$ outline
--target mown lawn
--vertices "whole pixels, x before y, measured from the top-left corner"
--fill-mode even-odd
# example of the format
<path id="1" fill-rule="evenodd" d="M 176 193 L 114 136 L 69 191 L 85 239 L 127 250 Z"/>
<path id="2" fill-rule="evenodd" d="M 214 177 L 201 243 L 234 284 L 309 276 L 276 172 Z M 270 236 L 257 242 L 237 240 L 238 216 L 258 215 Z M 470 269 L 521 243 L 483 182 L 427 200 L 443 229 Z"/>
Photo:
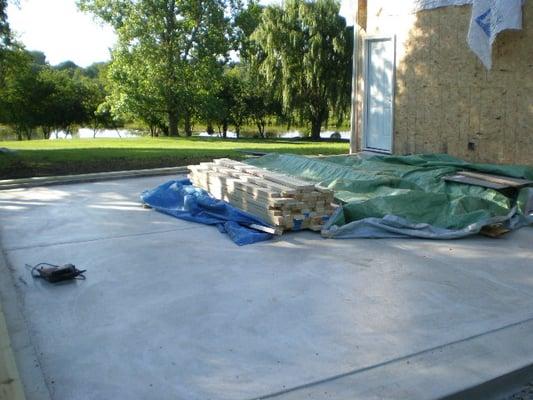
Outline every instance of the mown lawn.
<path id="1" fill-rule="evenodd" d="M 244 154 L 238 150 L 288 153 L 308 155 L 329 154 L 340 154 L 348 152 L 348 143 L 323 141 L 319 142 L 300 140 L 227 139 L 195 137 L 191 138 L 142 138 L 120 139 L 84 139 L 60 140 L 2 141 L 0 146 L 17 151 L 15 154 L 0 153 L 0 179 L 41 176 L 75 174 L 97 172 L 187 165 L 220 157 L 243 158 Z"/>

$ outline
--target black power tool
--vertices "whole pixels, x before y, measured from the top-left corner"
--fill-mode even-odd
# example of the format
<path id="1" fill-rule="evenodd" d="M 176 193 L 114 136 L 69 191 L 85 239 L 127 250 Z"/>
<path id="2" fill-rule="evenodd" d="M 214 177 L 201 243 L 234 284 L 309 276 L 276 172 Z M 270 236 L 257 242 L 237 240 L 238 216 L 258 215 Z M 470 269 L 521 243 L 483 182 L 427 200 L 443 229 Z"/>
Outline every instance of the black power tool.
<path id="1" fill-rule="evenodd" d="M 73 264 L 66 264 L 62 266 L 55 265 L 47 263 L 40 263 L 32 267 L 31 268 L 31 273 L 34 278 L 41 278 L 49 282 L 54 283 L 75 279 L 85 279 L 84 272 L 85 274 L 86 270 L 80 270 L 76 268 Z"/>

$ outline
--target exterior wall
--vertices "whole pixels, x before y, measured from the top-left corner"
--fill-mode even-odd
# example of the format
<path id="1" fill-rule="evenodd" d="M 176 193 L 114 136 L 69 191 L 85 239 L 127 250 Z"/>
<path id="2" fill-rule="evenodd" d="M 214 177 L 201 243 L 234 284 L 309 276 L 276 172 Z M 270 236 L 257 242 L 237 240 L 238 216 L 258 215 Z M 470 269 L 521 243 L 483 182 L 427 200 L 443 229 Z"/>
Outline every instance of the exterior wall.
<path id="1" fill-rule="evenodd" d="M 527 0 L 524 9 L 524 29 L 520 31 L 507 31 L 500 34 L 493 48 L 493 69 L 487 72 L 466 43 L 471 11 L 471 6 L 448 7 L 411 14 L 406 12 L 406 2 L 386 0 L 359 1 L 360 13 L 366 16 L 366 20 L 360 24 L 365 35 L 395 34 L 397 42 L 394 141 L 394 153 L 401 154 L 433 152 L 443 152 L 473 161 L 504 163 L 533 164 L 533 0 Z M 360 83 L 363 62 L 359 59 Z M 360 105 L 364 95 L 360 89 L 359 101 Z"/>

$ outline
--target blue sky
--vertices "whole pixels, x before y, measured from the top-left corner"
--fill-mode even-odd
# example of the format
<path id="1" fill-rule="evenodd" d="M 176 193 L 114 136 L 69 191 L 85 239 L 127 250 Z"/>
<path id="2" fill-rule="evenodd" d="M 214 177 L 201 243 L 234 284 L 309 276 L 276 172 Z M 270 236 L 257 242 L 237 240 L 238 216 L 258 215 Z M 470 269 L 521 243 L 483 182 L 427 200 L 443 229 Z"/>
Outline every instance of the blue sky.
<path id="1" fill-rule="evenodd" d="M 69 59 L 81 66 L 86 66 L 97 61 L 105 61 L 109 59 L 109 49 L 114 45 L 115 35 L 109 27 L 99 25 L 91 16 L 79 12 L 75 5 L 75 0 L 20 0 L 20 8 L 10 5 L 8 9 L 8 15 L 11 26 L 28 49 L 44 51 L 49 62 L 53 65 Z M 355 0 L 342 0 L 342 7 L 341 14 L 345 16 L 350 15 L 351 7 Z M 261 3 L 266 4 L 279 3 L 279 0 L 262 0 Z"/>

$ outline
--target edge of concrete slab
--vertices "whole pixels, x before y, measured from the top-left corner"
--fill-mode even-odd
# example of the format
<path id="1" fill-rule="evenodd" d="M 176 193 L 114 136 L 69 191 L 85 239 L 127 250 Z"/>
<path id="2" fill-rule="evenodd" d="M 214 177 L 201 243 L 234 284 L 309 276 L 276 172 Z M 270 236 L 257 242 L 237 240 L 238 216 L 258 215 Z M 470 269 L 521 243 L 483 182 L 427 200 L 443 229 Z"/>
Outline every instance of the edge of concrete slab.
<path id="1" fill-rule="evenodd" d="M 504 326 L 493 330 L 409 355 L 299 386 L 257 397 L 252 400 L 276 399 L 293 400 L 304 398 L 318 400 L 333 399 L 337 400 L 372 399 L 387 399 L 408 398 L 412 400 L 421 399 L 442 399 L 453 400 L 479 398 L 496 398 L 498 397 L 476 397 L 476 395 L 484 395 L 498 388 L 498 393 L 492 392 L 493 396 L 512 390 L 518 379 L 525 373 L 529 373 L 533 367 L 533 317 L 522 321 Z"/>
<path id="2" fill-rule="evenodd" d="M 181 166 L 179 167 L 173 167 L 135 170 L 95 173 L 72 175 L 58 176 L 38 177 L 18 179 L 0 180 L 0 190 L 12 189 L 51 185 L 80 183 L 129 178 L 181 174 L 187 173 L 187 167 Z"/>
<path id="3" fill-rule="evenodd" d="M 0 302 L 0 399 L 25 400 L 25 396 L 22 388 L 22 384 L 20 378 L 13 354 L 10 340 L 4 315 L 2 309 L 2 305 Z"/>
<path id="4" fill-rule="evenodd" d="M 468 400 L 473 399 L 496 400 L 500 400 L 509 398 L 514 394 L 521 391 L 528 383 L 533 381 L 533 365 L 529 365 L 525 367 L 514 371 L 463 391 L 445 397 L 440 400 Z"/>
<path id="5" fill-rule="evenodd" d="M 10 369 L 11 377 L 18 386 L 13 393 L 19 397 L 4 397 L 10 400 L 51 400 L 50 393 L 45 381 L 30 335 L 27 323 L 21 308 L 21 300 L 15 286 L 4 251 L 1 246 L 2 242 L 0 237 L 0 307 L 3 311 L 1 318 L 5 318 L 5 334 L 9 336 L 9 349 L 12 358 L 7 364 Z M 0 364 L 5 361 L 4 360 L 0 356 Z M 0 385 L 0 395 L 3 395 L 2 389 Z M 0 332 L 0 341 L 4 333 Z M 2 370 L 2 365 L 0 365 L 0 371 Z M 3 378 L 0 373 L 0 380 Z M 0 396 L 1 400 L 5 398 Z"/>

